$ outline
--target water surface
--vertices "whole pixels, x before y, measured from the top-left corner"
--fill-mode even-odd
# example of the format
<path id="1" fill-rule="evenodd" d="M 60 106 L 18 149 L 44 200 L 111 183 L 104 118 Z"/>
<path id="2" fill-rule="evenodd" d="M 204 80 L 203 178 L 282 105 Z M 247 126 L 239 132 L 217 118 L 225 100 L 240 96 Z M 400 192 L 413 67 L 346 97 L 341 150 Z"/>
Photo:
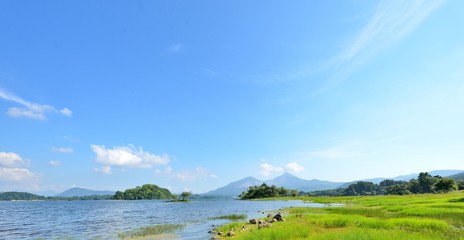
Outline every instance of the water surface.
<path id="1" fill-rule="evenodd" d="M 186 224 L 185 228 L 175 233 L 178 239 L 208 239 L 212 236 L 207 232 L 212 229 L 211 225 L 223 224 L 228 221 L 222 220 L 208 220 L 208 218 L 224 215 L 237 214 L 246 214 L 248 218 L 263 217 L 262 211 L 266 213 L 285 207 L 296 206 L 306 206 L 319 207 L 324 206 L 319 204 L 306 204 L 300 201 L 254 201 L 220 200 L 202 200 L 185 203 L 176 203 L 161 201 L 108 201 L 47 201 L 25 202 L 0 202 L 0 239 L 36 239 L 40 238 L 51 239 L 67 238 L 74 239 L 117 239 L 117 234 L 138 229 L 142 227 L 160 224 Z"/>

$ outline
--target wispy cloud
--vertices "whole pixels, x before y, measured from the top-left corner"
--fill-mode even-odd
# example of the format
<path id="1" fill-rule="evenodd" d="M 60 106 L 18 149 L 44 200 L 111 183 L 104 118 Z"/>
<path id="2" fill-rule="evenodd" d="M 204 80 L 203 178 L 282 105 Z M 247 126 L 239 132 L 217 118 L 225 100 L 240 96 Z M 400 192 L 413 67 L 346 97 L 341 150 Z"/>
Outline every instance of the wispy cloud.
<path id="1" fill-rule="evenodd" d="M 72 153 L 74 151 L 73 148 L 69 147 L 52 147 L 51 150 L 52 152 L 59 153 Z"/>
<path id="2" fill-rule="evenodd" d="M 180 43 L 174 43 L 176 44 L 171 44 L 168 48 L 168 52 L 170 53 L 177 54 L 175 53 L 180 53 L 184 47 L 184 44 Z"/>
<path id="3" fill-rule="evenodd" d="M 311 95 L 317 95 L 346 79 L 356 70 L 363 66 L 367 61 L 387 48 L 399 42 L 405 38 L 413 31 L 419 27 L 419 25 L 446 1 L 444 0 L 391 1 L 385 0 L 378 3 L 372 11 L 371 17 L 365 22 L 359 30 L 353 33 L 353 37 L 344 41 L 339 48 L 341 49 L 338 53 L 324 61 L 316 62 L 305 62 L 300 65 L 282 73 L 277 73 L 250 75 L 249 78 L 256 83 L 268 86 L 273 86 L 278 87 L 295 85 L 297 83 L 304 83 L 309 85 L 313 91 Z"/>
<path id="4" fill-rule="evenodd" d="M 52 160 L 47 163 L 51 166 L 60 166 L 61 164 L 61 162 L 57 160 Z"/>
<path id="5" fill-rule="evenodd" d="M 22 107 L 11 107 L 7 110 L 7 114 L 12 117 L 24 117 L 32 119 L 40 120 L 44 120 L 47 118 L 46 114 L 51 112 L 58 113 L 68 117 L 72 117 L 72 112 L 70 109 L 66 108 L 59 110 L 52 106 L 51 105 L 41 104 L 30 102 L 14 95 L 0 88 L 0 98 L 7 101 L 16 103 L 17 104 L 22 105 Z"/>
<path id="6" fill-rule="evenodd" d="M 360 31 L 343 49 L 338 55 L 333 58 L 327 66 L 328 68 L 335 67 L 341 67 L 333 77 L 333 81 L 339 81 L 345 78 L 370 58 L 385 48 L 405 38 L 411 32 L 419 26 L 431 13 L 442 5 L 446 1 L 442 0 L 419 0 L 417 1 L 381 1 L 377 6 L 371 18 Z"/>
<path id="7" fill-rule="evenodd" d="M 95 168 L 94 171 L 98 173 L 107 174 L 112 174 L 112 170 L 110 166 L 103 166 L 99 168 Z"/>
<path id="8" fill-rule="evenodd" d="M 123 146 L 118 146 L 111 148 L 107 148 L 103 145 L 91 145 L 91 149 L 96 155 L 96 161 L 105 166 L 100 171 L 106 173 L 110 172 L 110 166 L 128 167 L 139 168 L 149 168 L 155 165 L 166 165 L 169 163 L 170 159 L 168 155 L 157 155 L 144 151 L 141 147 L 137 148 L 133 145 Z"/>
<path id="9" fill-rule="evenodd" d="M 218 178 L 218 176 L 209 172 L 208 170 L 202 167 L 197 167 L 193 169 L 186 169 L 178 171 L 174 171 L 169 165 L 162 170 L 156 169 L 155 171 L 155 175 L 157 176 L 161 176 L 175 179 L 182 182 L 189 182 L 194 181 L 198 179 L 214 179 Z"/>

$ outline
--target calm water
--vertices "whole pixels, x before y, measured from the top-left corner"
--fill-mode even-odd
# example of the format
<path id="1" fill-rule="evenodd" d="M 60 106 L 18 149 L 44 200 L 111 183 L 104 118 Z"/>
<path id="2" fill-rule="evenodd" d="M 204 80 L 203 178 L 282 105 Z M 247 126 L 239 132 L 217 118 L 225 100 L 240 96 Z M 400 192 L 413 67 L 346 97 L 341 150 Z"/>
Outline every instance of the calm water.
<path id="1" fill-rule="evenodd" d="M 306 204 L 300 201 L 260 201 L 206 200 L 204 201 L 192 201 L 188 203 L 173 203 L 161 201 L 56 201 L 34 202 L 0 202 L 0 239 L 35 239 L 39 238 L 54 239 L 66 238 L 71 239 L 117 239 L 117 234 L 128 231 L 135 230 L 141 227 L 160 224 L 187 224 L 184 229 L 176 232 L 176 237 L 180 239 L 208 239 L 212 236 L 208 232 L 213 224 L 223 224 L 228 221 L 219 220 L 213 221 L 207 218 L 223 215 L 236 214 L 246 214 L 249 218 L 262 216 L 262 211 L 269 212 L 283 207 L 298 206 L 322 207 L 318 204 Z"/>

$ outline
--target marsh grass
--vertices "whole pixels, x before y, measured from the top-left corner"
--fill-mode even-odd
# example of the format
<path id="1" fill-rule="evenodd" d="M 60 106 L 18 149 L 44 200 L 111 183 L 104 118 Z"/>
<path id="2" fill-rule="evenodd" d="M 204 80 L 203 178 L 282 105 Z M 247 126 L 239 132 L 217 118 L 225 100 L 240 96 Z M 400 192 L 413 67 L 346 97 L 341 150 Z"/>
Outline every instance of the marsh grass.
<path id="1" fill-rule="evenodd" d="M 246 225 L 246 230 L 236 231 L 236 239 L 243 239 L 337 239 L 389 239 L 398 240 L 411 239 L 415 240 L 436 239 L 451 240 L 449 239 L 464 240 L 464 204 L 462 191 L 448 194 L 393 196 L 349 197 L 335 197 L 299 198 L 304 201 L 323 203 L 345 203 L 344 207 L 333 207 L 319 208 L 297 207 L 285 209 L 288 213 L 286 222 L 274 223 L 272 227 L 259 229 L 256 225 L 244 223 L 234 223 L 234 229 L 240 229 Z M 220 231 L 228 232 L 231 225 L 221 226 Z"/>
<path id="2" fill-rule="evenodd" d="M 183 229 L 186 226 L 183 224 L 163 224 L 161 225 L 156 225 L 139 228 L 139 229 L 132 231 L 121 233 L 118 234 L 118 238 L 123 239 L 145 239 L 150 236 L 150 239 L 161 239 L 168 238 L 168 234 L 175 232 L 177 230 Z"/>
<path id="3" fill-rule="evenodd" d="M 225 220 L 238 221 L 242 221 L 246 219 L 247 215 L 243 214 L 232 214 L 230 215 L 226 215 L 214 217 L 209 218 L 209 220 L 220 220 L 224 219 Z"/>

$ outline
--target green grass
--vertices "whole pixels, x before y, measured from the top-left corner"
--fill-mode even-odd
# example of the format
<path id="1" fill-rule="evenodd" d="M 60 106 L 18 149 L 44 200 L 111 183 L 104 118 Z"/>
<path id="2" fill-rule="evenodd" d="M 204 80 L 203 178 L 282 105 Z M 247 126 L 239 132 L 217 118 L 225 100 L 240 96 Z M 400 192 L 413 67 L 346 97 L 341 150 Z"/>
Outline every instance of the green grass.
<path id="1" fill-rule="evenodd" d="M 177 230 L 183 229 L 186 226 L 182 224 L 163 224 L 161 225 L 156 225 L 139 228 L 139 229 L 132 231 L 121 233 L 118 234 L 118 238 L 123 239 L 161 239 L 170 238 L 167 234 L 175 232 Z"/>
<path id="2" fill-rule="evenodd" d="M 415 239 L 420 240 L 424 239 L 464 240 L 464 192 L 459 192 L 447 194 L 413 195 L 405 196 L 380 196 L 358 197 L 327 197 L 299 198 L 307 202 L 330 203 L 342 203 L 346 206 L 338 207 L 314 208 L 305 207 L 289 208 L 285 210 L 289 213 L 285 217 L 287 221 L 274 223 L 272 227 L 259 229 L 256 225 L 245 223 L 234 223 L 234 225 L 225 225 L 220 227 L 218 231 L 227 232 L 232 228 L 236 229 L 235 239 L 332 239 L 351 239 L 355 240 L 372 239 L 391 239 L 396 240 Z M 244 225 L 246 230 L 241 230 Z"/>
<path id="3" fill-rule="evenodd" d="M 230 215 L 226 215 L 220 216 L 209 218 L 211 220 L 218 220 L 222 219 L 234 221 L 240 221 L 245 220 L 247 216 L 243 214 L 234 214 Z"/>

